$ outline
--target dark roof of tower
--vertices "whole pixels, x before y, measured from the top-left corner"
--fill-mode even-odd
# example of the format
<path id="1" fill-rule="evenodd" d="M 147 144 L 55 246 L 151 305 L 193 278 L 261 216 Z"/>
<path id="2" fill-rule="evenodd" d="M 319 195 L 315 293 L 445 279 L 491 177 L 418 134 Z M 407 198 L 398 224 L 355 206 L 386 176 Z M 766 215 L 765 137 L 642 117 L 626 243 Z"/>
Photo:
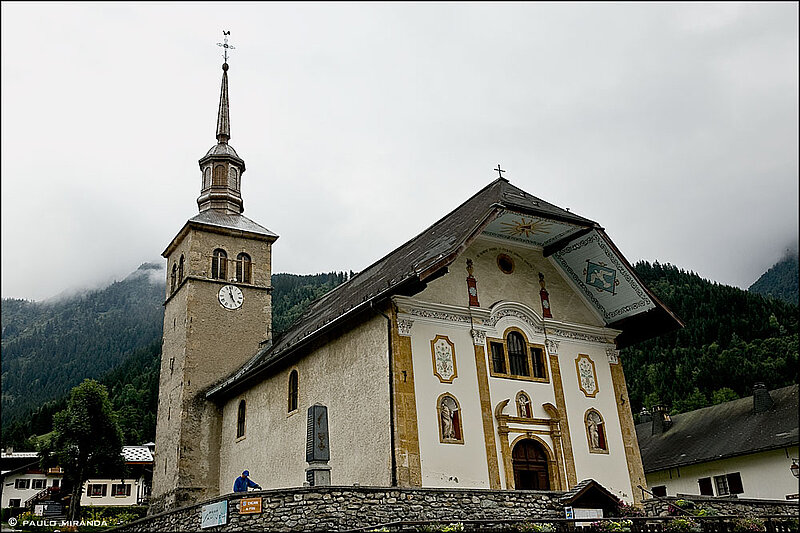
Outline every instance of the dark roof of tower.
<path id="1" fill-rule="evenodd" d="M 228 234 L 232 232 L 264 240 L 273 241 L 279 238 L 276 234 L 242 215 L 215 209 L 210 209 L 201 212 L 187 221 L 162 254 L 163 257 L 167 257 L 183 238 L 190 227 L 202 227 L 207 230 L 222 232 Z"/>
<path id="2" fill-rule="evenodd" d="M 645 473 L 692 464 L 798 445 L 798 384 L 790 386 L 770 391 L 774 404 L 770 410 L 757 413 L 753 412 L 753 397 L 751 396 L 671 416 L 672 425 L 662 433 L 652 435 L 652 422 L 644 422 L 637 425 L 636 430 Z"/>
<path id="3" fill-rule="evenodd" d="M 426 283 L 445 273 L 447 268 L 469 245 L 494 218 L 508 210 L 565 222 L 604 234 L 602 228 L 595 222 L 549 203 L 512 185 L 504 178 L 498 178 L 421 233 L 311 304 L 300 318 L 284 333 L 266 345 L 237 372 L 209 391 L 209 397 L 236 387 L 260 374 L 339 324 L 395 294 L 412 295 L 424 289 Z M 658 331 L 680 327 L 682 322 L 650 293 L 661 313 L 649 314 L 648 321 L 660 323 Z M 641 328 L 642 324 L 637 322 L 636 327 Z"/>
<path id="4" fill-rule="evenodd" d="M 241 160 L 237 153 L 231 145 L 227 143 L 219 143 L 214 146 L 208 150 L 207 154 L 203 158 L 211 156 L 231 156 Z"/>

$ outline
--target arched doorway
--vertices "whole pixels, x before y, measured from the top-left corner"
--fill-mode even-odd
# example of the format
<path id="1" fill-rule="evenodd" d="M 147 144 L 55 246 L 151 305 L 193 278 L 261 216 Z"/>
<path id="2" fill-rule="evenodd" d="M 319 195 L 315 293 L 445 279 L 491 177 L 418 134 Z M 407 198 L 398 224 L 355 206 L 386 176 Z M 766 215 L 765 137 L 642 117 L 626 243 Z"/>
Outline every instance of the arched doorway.
<path id="1" fill-rule="evenodd" d="M 513 447 L 512 458 L 515 488 L 519 490 L 550 490 L 548 470 L 548 456 L 540 443 L 532 439 L 522 439 Z"/>

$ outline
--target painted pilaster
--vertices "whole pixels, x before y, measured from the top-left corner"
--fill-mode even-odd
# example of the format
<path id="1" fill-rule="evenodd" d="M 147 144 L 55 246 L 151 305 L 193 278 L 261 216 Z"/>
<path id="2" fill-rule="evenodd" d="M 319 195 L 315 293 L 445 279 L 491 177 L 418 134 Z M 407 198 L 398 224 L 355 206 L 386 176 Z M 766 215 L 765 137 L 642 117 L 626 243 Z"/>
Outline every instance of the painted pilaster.
<path id="1" fill-rule="evenodd" d="M 414 321 L 405 319 L 398 320 L 396 309 L 392 309 L 392 371 L 393 387 L 395 447 L 394 451 L 397 471 L 397 482 L 399 487 L 421 487 L 422 483 L 419 441 L 411 341 L 411 329 Z"/>
<path id="2" fill-rule="evenodd" d="M 608 352 L 612 380 L 620 424 L 633 497 L 634 505 L 641 505 L 642 495 L 637 485 L 647 488 L 646 478 L 644 474 L 642 461 L 631 410 L 629 398 L 622 365 L 617 351 L 609 347 Z"/>
<path id="3" fill-rule="evenodd" d="M 559 361 L 557 353 L 558 343 L 550 340 L 546 341 L 547 352 L 550 354 L 551 373 L 557 408 L 560 413 L 567 413 Z M 577 480 L 572 443 L 568 421 L 565 419 L 561 429 L 561 437 L 564 453 L 564 460 L 567 479 L 567 483 L 566 490 L 577 485 Z"/>
<path id="4" fill-rule="evenodd" d="M 499 468 L 497 456 L 490 396 L 489 389 L 486 357 L 484 345 L 485 341 L 485 333 L 473 330 L 474 349 L 480 401 L 483 428 L 487 459 L 490 489 L 501 489 Z"/>

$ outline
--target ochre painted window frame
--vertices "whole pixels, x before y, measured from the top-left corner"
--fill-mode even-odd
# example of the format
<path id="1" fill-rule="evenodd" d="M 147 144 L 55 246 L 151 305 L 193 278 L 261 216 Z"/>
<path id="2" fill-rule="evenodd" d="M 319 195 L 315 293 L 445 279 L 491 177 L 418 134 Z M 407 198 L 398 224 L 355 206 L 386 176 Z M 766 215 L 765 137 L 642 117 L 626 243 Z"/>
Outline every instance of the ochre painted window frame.
<path id="1" fill-rule="evenodd" d="M 544 345 L 529 342 L 527 335 L 519 328 L 513 326 L 508 328 L 503 332 L 502 339 L 492 338 L 487 337 L 486 341 L 489 372 L 491 377 L 510 379 L 544 383 L 549 383 L 551 371 L 548 367 L 548 360 L 546 351 Z M 526 353 L 528 366 L 529 376 L 521 376 L 509 374 L 510 370 L 509 352 L 507 342 L 508 333 L 516 332 L 522 335 L 526 348 Z M 506 373 L 496 373 L 493 366 L 491 343 L 502 344 L 505 360 L 505 365 Z M 542 365 L 545 376 L 540 378 L 534 376 L 532 348 L 536 348 L 542 351 Z"/>

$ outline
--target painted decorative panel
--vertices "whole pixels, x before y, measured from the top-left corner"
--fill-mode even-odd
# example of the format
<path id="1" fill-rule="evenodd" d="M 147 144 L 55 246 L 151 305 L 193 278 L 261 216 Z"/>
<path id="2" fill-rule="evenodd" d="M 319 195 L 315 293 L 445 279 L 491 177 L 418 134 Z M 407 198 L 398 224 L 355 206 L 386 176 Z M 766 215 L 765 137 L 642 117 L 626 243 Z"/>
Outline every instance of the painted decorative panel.
<path id="1" fill-rule="evenodd" d="M 583 354 L 579 354 L 575 361 L 576 367 L 576 371 L 579 387 L 586 396 L 594 398 L 598 392 L 597 379 L 596 371 L 594 361 L 587 355 Z"/>
<path id="2" fill-rule="evenodd" d="M 554 253 L 552 257 L 578 289 L 603 318 L 607 324 L 654 308 L 655 304 L 622 260 L 597 231 L 593 231 L 586 236 L 573 242 L 564 248 Z"/>
<path id="3" fill-rule="evenodd" d="M 433 372 L 442 383 L 452 383 L 457 376 L 457 371 L 455 351 L 455 345 L 445 336 L 437 335 L 431 342 L 431 347 L 433 367 Z"/>
<path id="4" fill-rule="evenodd" d="M 570 234 L 582 230 L 580 226 L 558 221 L 551 220 L 535 216 L 524 215 L 508 211 L 487 225 L 483 233 L 489 236 L 506 239 L 511 241 L 543 247 L 556 241 Z"/>

